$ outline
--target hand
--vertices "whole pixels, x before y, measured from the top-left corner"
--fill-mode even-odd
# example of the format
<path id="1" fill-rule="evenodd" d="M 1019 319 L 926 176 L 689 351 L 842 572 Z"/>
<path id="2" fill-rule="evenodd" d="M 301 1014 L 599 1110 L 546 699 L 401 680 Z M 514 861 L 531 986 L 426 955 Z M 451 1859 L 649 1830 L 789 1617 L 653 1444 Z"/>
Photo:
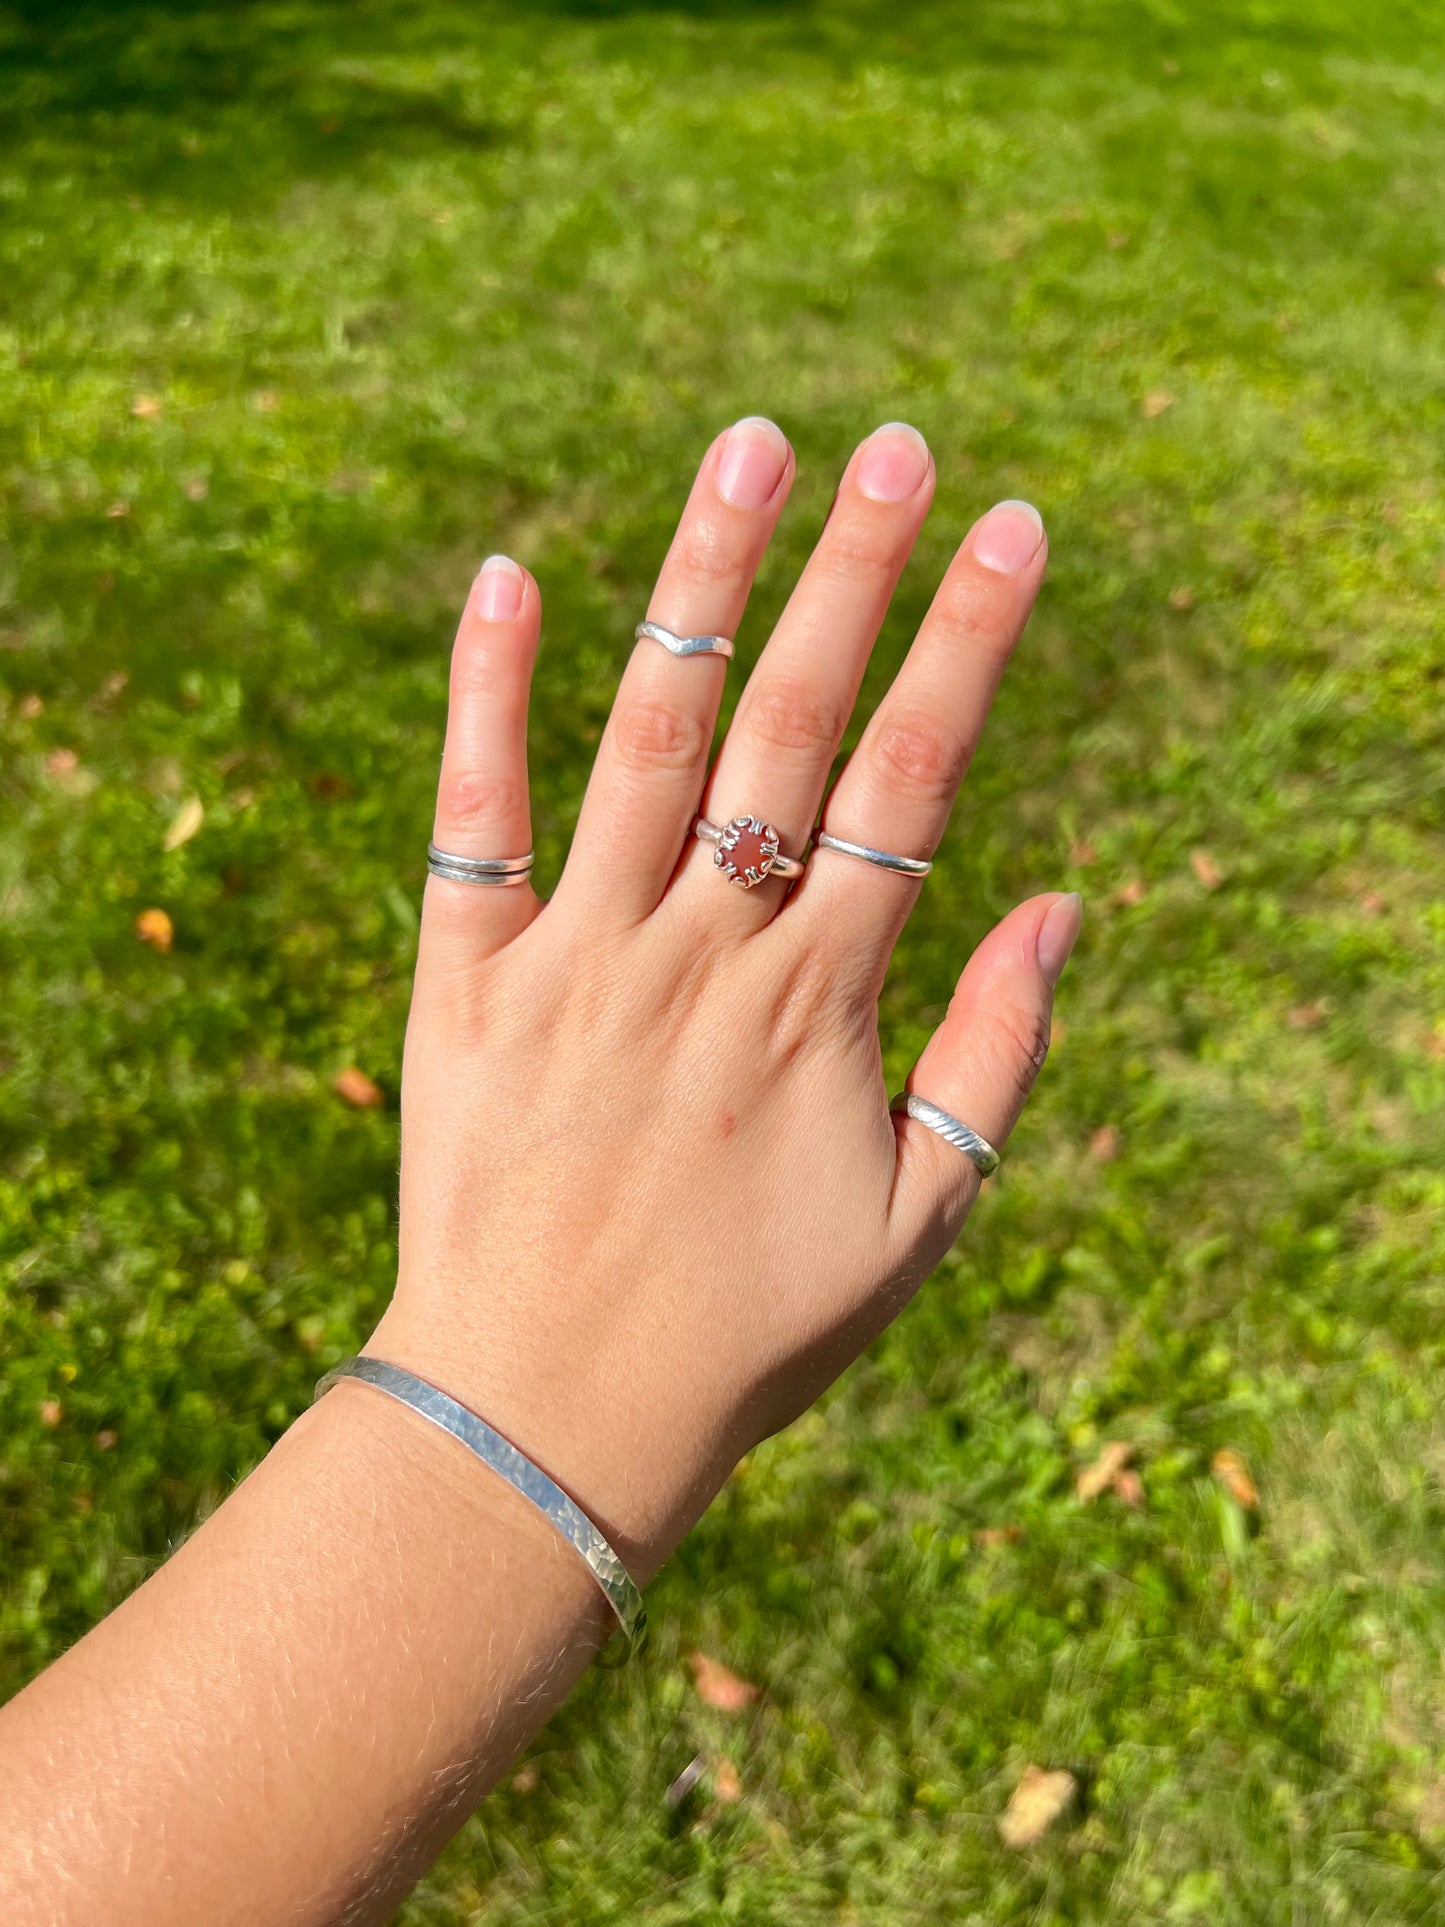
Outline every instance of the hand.
<path id="1" fill-rule="evenodd" d="M 840 853 L 816 851 L 801 882 L 730 887 L 690 828 L 699 808 L 715 824 L 748 811 L 779 827 L 785 854 L 803 851 L 888 601 L 933 497 L 934 466 L 919 435 L 896 424 L 876 431 L 851 459 L 823 534 L 750 680 L 710 777 L 707 762 L 727 665 L 715 656 L 676 659 L 654 640 L 639 642 L 623 676 L 555 898 L 429 878 L 403 1076 L 400 1265 L 396 1295 L 368 1348 L 452 1391 L 549 1471 L 606 1531 L 640 1580 L 656 1569 L 750 1445 L 797 1415 L 899 1310 L 960 1230 L 980 1181 L 968 1159 L 919 1123 L 890 1117 L 876 1027 L 887 959 L 921 886 Z M 952 563 L 910 652 L 826 804 L 826 829 L 901 855 L 931 856 L 1044 572 L 1047 542 L 1033 509 L 1005 502 L 974 526 Z M 456 640 L 434 839 L 443 850 L 478 857 L 511 857 L 531 848 L 525 745 L 528 686 L 542 618 L 536 581 L 505 558 L 492 558 L 474 583 Z M 1045 1056 L 1053 990 L 1079 929 L 1079 899 L 1050 894 L 1016 908 L 976 950 L 909 1084 L 1002 1146 Z M 795 473 L 791 449 L 773 424 L 746 420 L 722 435 L 705 457 L 647 613 L 679 634 L 733 633 Z"/>

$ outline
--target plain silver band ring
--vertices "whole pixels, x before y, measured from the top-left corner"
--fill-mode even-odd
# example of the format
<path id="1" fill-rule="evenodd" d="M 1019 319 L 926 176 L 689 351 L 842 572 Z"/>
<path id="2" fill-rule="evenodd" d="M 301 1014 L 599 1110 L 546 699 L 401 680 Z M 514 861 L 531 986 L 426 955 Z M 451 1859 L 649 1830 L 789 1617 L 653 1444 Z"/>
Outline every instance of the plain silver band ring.
<path id="1" fill-rule="evenodd" d="M 985 1179 L 998 1171 L 1001 1162 L 1000 1155 L 988 1141 L 946 1110 L 915 1094 L 905 1093 L 894 1098 L 890 1107 L 892 1112 L 906 1115 L 929 1128 L 972 1160 Z"/>
<path id="2" fill-rule="evenodd" d="M 648 620 L 638 624 L 635 630 L 635 640 L 649 639 L 659 643 L 675 656 L 681 658 L 710 655 L 730 659 L 734 656 L 734 643 L 727 638 L 719 635 L 680 636 L 658 623 Z"/>
<path id="3" fill-rule="evenodd" d="M 440 850 L 430 842 L 427 849 L 427 866 L 430 873 L 447 880 L 493 887 L 507 887 L 529 881 L 533 863 L 532 852 L 517 858 L 489 859 L 471 858 Z"/>
<path id="4" fill-rule="evenodd" d="M 791 880 L 801 877 L 805 871 L 805 861 L 788 857 L 780 853 L 772 859 L 767 873 L 768 877 L 778 877 Z M 722 828 L 699 816 L 694 823 L 694 833 L 698 839 L 713 846 L 718 844 L 724 832 Z"/>
<path id="5" fill-rule="evenodd" d="M 829 849 L 841 854 L 859 859 L 881 869 L 912 878 L 923 878 L 929 874 L 933 866 L 930 860 L 912 858 L 893 854 L 828 834 L 820 829 L 815 834 L 815 848 Z"/>

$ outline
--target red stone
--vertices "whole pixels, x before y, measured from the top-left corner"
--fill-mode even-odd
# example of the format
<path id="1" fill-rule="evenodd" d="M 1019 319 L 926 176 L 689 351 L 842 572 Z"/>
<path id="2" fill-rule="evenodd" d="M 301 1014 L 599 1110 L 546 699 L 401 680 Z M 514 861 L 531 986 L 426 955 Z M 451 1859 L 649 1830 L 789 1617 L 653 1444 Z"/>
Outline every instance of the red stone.
<path id="1" fill-rule="evenodd" d="M 766 876 L 779 847 L 778 831 L 756 817 L 745 816 L 732 819 L 725 828 L 714 859 L 729 881 L 743 888 L 751 888 Z"/>

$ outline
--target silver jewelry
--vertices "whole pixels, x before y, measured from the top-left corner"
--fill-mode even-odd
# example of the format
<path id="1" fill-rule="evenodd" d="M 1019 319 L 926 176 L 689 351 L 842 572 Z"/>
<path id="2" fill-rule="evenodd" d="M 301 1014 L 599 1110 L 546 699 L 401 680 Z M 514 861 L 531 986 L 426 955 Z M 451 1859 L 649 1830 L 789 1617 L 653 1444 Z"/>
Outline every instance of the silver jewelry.
<path id="1" fill-rule="evenodd" d="M 927 877 L 933 866 L 931 861 L 892 854 L 871 847 L 834 836 L 819 829 L 815 834 L 815 846 L 859 859 L 881 869 L 914 878 Z"/>
<path id="2" fill-rule="evenodd" d="M 453 881 L 495 887 L 504 887 L 524 883 L 529 879 L 533 863 L 533 853 L 529 851 L 523 857 L 494 859 L 472 858 L 440 850 L 435 844 L 429 842 L 427 850 L 427 867 L 431 874 Z"/>
<path id="3" fill-rule="evenodd" d="M 715 846 L 714 862 L 729 882 L 743 889 L 751 889 L 771 875 L 793 880 L 804 874 L 804 862 L 780 854 L 780 832 L 755 815 L 739 815 L 720 828 L 699 815 L 692 826 L 697 839 Z"/>
<path id="4" fill-rule="evenodd" d="M 735 653 L 733 642 L 726 637 L 715 635 L 680 636 L 658 623 L 649 620 L 639 623 L 635 630 L 635 640 L 649 639 L 659 643 L 675 656 L 680 658 L 711 655 L 731 659 Z"/>
<path id="5" fill-rule="evenodd" d="M 606 1597 L 627 1642 L 629 1655 L 639 1649 L 646 1629 L 646 1614 L 641 1594 L 616 1553 L 585 1513 L 534 1463 L 474 1413 L 425 1380 L 385 1361 L 363 1355 L 344 1359 L 317 1381 L 313 1404 L 343 1378 L 353 1378 L 376 1387 L 459 1440 L 541 1512 L 582 1558 Z"/>
<path id="6" fill-rule="evenodd" d="M 988 1141 L 946 1110 L 915 1094 L 904 1093 L 894 1098 L 890 1107 L 893 1113 L 906 1115 L 932 1130 L 972 1160 L 984 1178 L 991 1176 L 1001 1165 L 1000 1155 Z"/>

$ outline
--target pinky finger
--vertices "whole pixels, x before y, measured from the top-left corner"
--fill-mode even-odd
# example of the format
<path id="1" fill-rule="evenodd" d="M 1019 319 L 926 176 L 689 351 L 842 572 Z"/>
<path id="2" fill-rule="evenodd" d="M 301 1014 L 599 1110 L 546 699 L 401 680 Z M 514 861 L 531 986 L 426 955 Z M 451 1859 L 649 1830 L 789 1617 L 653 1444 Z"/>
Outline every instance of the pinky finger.
<path id="1" fill-rule="evenodd" d="M 932 1101 L 1000 1150 L 1023 1108 L 1047 1052 L 1054 990 L 1079 933 L 1083 906 L 1077 894 L 1038 897 L 1019 906 L 989 933 L 969 960 L 948 1010 L 906 1083 L 909 1093 Z M 895 1115 L 898 1161 L 890 1212 L 900 1265 L 917 1276 L 932 1268 L 955 1237 L 979 1188 L 980 1173 L 969 1157 L 918 1119 Z"/>
<path id="2" fill-rule="evenodd" d="M 505 556 L 488 558 L 472 584 L 453 649 L 446 735 L 432 840 L 438 850 L 461 858 L 509 859 L 531 852 L 531 828 L 526 746 L 529 692 L 540 632 L 540 594 L 530 575 Z M 422 929 L 423 949 L 441 954 L 447 965 L 465 967 L 502 947 L 530 923 L 540 906 L 530 883 L 503 886 L 457 881 L 432 875 L 428 878 Z"/>

